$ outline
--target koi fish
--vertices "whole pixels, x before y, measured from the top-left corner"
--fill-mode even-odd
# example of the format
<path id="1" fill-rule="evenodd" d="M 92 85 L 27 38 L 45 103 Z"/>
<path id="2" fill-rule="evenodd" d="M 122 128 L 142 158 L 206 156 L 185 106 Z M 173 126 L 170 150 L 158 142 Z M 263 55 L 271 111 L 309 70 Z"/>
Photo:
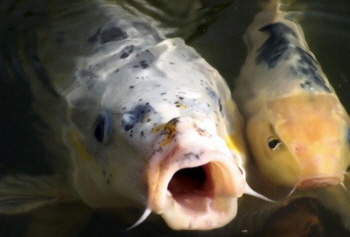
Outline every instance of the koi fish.
<path id="1" fill-rule="evenodd" d="M 344 178 L 344 174 L 349 164 L 350 123 L 348 115 L 318 62 L 306 43 L 302 29 L 297 23 L 288 18 L 288 14 L 279 9 L 280 1 L 271 1 L 264 9 L 257 14 L 247 30 L 244 39 L 248 49 L 247 57 L 235 85 L 234 98 L 246 122 L 246 135 L 251 152 L 261 172 L 273 183 L 284 186 L 305 189 L 341 184 Z"/>
<path id="2" fill-rule="evenodd" d="M 171 229 L 208 230 L 224 226 L 235 217 L 237 210 L 237 199 L 246 193 L 262 197 L 251 189 L 245 179 L 245 151 L 241 128 L 242 121 L 225 80 L 192 48 L 188 46 L 179 38 L 168 39 L 150 22 L 131 14 L 121 7 L 100 1 L 90 1 L 68 7 L 58 5 L 50 8 L 50 30 L 40 29 L 36 35 L 31 32 L 25 37 L 33 44 L 22 53 L 21 60 L 31 88 L 34 109 L 47 126 L 43 139 L 51 152 L 53 163 L 65 162 L 59 172 L 51 177 L 9 176 L 0 180 L 0 213 L 13 214 L 27 212 L 51 204 L 80 200 L 91 208 L 123 208 L 134 207 L 145 208 L 145 212 L 135 226 L 145 220 L 150 213 L 160 214 Z"/>

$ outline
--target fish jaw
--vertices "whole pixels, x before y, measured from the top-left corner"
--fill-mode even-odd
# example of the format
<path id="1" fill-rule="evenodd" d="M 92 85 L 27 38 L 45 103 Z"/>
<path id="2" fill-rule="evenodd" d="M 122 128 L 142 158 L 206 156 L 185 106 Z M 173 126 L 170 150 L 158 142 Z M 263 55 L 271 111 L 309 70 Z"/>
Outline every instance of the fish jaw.
<path id="1" fill-rule="evenodd" d="M 342 183 L 344 181 L 344 177 L 343 174 L 338 174 L 340 175 L 328 176 L 326 175 L 325 177 L 321 176 L 317 177 L 309 177 L 303 178 L 299 180 L 298 185 L 299 189 L 305 190 L 317 188 L 332 186 Z"/>
<path id="2" fill-rule="evenodd" d="M 245 188 L 245 180 L 237 165 L 233 156 L 226 146 L 224 141 L 220 137 L 206 133 L 202 128 L 199 132 L 192 120 L 182 121 L 177 124 L 177 132 L 174 139 L 168 144 L 164 146 L 156 145 L 154 154 L 150 159 L 148 171 L 149 197 L 148 207 L 154 212 L 162 216 L 170 228 L 178 230 L 207 230 L 221 227 L 227 224 L 236 216 L 237 210 L 237 201 L 238 197 L 242 196 Z M 159 135 L 159 144 L 164 140 L 164 135 Z"/>

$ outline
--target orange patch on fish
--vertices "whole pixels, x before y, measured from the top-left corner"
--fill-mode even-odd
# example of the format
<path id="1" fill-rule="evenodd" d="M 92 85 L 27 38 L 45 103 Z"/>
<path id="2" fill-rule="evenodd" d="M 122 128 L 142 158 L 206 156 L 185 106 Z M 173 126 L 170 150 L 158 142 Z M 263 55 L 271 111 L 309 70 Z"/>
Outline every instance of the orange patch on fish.
<path id="1" fill-rule="evenodd" d="M 84 146 L 79 142 L 79 133 L 75 131 L 71 131 L 69 134 L 70 139 L 72 143 L 72 145 L 75 149 L 75 151 L 77 151 L 83 159 L 88 161 L 92 161 L 93 159 L 86 150 Z"/>

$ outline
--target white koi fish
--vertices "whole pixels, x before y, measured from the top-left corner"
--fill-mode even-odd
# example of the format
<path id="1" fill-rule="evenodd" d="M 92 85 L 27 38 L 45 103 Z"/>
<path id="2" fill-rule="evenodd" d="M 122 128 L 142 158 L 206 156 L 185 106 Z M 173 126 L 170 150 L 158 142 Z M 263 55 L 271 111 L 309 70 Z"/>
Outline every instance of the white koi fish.
<path id="1" fill-rule="evenodd" d="M 152 212 L 161 215 L 170 228 L 177 229 L 205 230 L 223 227 L 235 217 L 237 210 L 237 199 L 245 193 L 261 196 L 250 189 L 245 179 L 245 150 L 241 130 L 241 119 L 226 82 L 200 55 L 178 38 L 167 39 L 149 22 L 134 16 L 121 7 L 101 1 L 88 1 L 81 5 L 53 6 L 50 12 L 50 30 L 41 30 L 36 36 L 30 34 L 33 45 L 24 52 L 21 59 L 31 86 L 35 109 L 47 126 L 45 140 L 49 149 L 57 159 L 54 163 L 66 162 L 59 174 L 52 177 L 28 177 L 24 176 L 6 177 L 0 180 L 0 213 L 13 214 L 27 212 L 52 203 L 80 200 L 92 208 L 110 208 L 145 207 L 145 213 L 135 225 L 139 224 Z"/>
<path id="2" fill-rule="evenodd" d="M 246 131 L 249 147 L 261 172 L 272 182 L 276 184 L 291 187 L 305 189 L 339 184 L 343 182 L 345 172 L 349 164 L 350 122 L 347 113 L 342 105 L 315 57 L 308 47 L 302 30 L 298 24 L 288 18 L 288 14 L 279 10 L 279 1 L 271 1 L 262 11 L 257 14 L 247 30 L 244 38 L 248 49 L 248 54 L 236 84 L 234 97 L 243 116 L 247 120 Z"/>

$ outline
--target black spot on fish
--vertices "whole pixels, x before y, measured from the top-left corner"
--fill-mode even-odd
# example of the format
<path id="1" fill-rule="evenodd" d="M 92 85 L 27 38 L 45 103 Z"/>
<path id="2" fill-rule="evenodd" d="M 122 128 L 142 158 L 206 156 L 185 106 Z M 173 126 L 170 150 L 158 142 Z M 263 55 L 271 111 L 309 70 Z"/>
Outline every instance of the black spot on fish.
<path id="1" fill-rule="evenodd" d="M 146 50 L 140 53 L 138 59 L 140 60 L 137 63 L 132 65 L 133 68 L 140 68 L 145 69 L 149 67 L 151 63 L 155 60 L 155 55 L 154 57 L 153 53 L 148 50 Z M 142 79 L 144 79 L 143 76 Z M 137 55 L 136 56 L 137 58 Z"/>
<path id="2" fill-rule="evenodd" d="M 310 89 L 312 87 L 312 83 L 309 81 L 305 81 L 301 83 L 300 84 L 301 88 L 306 89 Z"/>
<path id="3" fill-rule="evenodd" d="M 260 31 L 264 32 L 268 32 L 270 36 L 262 46 L 258 50 L 258 55 L 256 59 L 256 64 L 266 63 L 269 69 L 273 68 L 282 61 L 286 61 L 292 56 L 299 56 L 297 63 L 290 68 L 291 72 L 304 81 L 299 84 L 304 89 L 311 89 L 315 85 L 324 90 L 328 92 L 332 92 L 332 89 L 328 86 L 326 81 L 322 77 L 319 73 L 318 68 L 319 68 L 318 63 L 314 57 L 303 49 L 295 45 L 287 38 L 292 37 L 297 38 L 296 33 L 289 27 L 282 23 L 278 22 L 279 23 L 270 24 L 261 28 Z"/>
<path id="4" fill-rule="evenodd" d="M 127 38 L 128 36 L 126 32 L 125 32 L 120 28 L 116 26 L 113 26 L 109 28 L 104 30 L 103 31 L 100 36 L 100 43 L 103 44 L 113 41 L 119 41 Z"/>
<path id="5" fill-rule="evenodd" d="M 222 112 L 222 108 L 221 99 L 219 99 L 219 111 Z M 209 106 L 210 108 L 210 105 Z"/>
<path id="6" fill-rule="evenodd" d="M 286 52 L 290 47 L 291 44 L 287 38 L 290 34 L 296 38 L 295 32 L 290 28 L 284 24 L 279 22 L 279 23 L 270 24 L 265 26 L 260 29 L 260 31 L 269 33 L 270 36 L 265 42 L 258 50 L 258 55 L 256 59 L 256 64 L 260 64 L 264 61 L 268 66 L 270 68 L 274 68 L 284 57 L 286 60 Z"/>
<path id="7" fill-rule="evenodd" d="M 197 132 L 200 136 L 209 136 L 209 135 L 206 130 L 203 129 L 199 127 L 195 124 L 194 123 L 194 127 Z"/>
<path id="8" fill-rule="evenodd" d="M 126 46 L 121 52 L 121 54 L 120 58 L 122 59 L 126 58 L 132 53 L 134 49 L 134 45 L 128 45 L 130 46 Z"/>
<path id="9" fill-rule="evenodd" d="M 348 128 L 347 131 L 347 140 L 350 145 L 350 128 Z"/>
<path id="10" fill-rule="evenodd" d="M 149 65 L 146 60 L 141 60 L 139 63 L 140 66 L 144 69 L 149 67 Z"/>
<path id="11" fill-rule="evenodd" d="M 328 86 L 326 81 L 325 80 L 320 74 L 318 68 L 319 67 L 318 63 L 314 57 L 310 54 L 301 48 L 300 47 L 296 47 L 296 52 L 299 56 L 300 58 L 297 63 L 297 67 L 293 70 L 292 71 L 296 73 L 299 76 L 306 78 L 308 78 L 309 83 L 308 85 L 309 87 L 312 83 L 318 86 L 327 92 L 331 93 L 332 89 Z M 301 83 L 301 87 L 304 88 L 306 82 L 305 81 L 303 86 Z"/>
<path id="12" fill-rule="evenodd" d="M 183 155 L 185 159 L 198 159 L 196 160 L 200 159 L 200 155 L 196 153 L 190 152 L 188 153 L 186 153 Z"/>
<path id="13" fill-rule="evenodd" d="M 222 111 L 222 107 L 221 100 L 216 92 L 215 92 L 207 87 L 206 86 L 206 90 L 211 99 L 213 100 L 216 105 L 219 109 L 220 113 Z"/>
<path id="14" fill-rule="evenodd" d="M 144 104 L 146 105 L 140 105 L 136 106 L 133 110 L 129 111 L 128 112 L 123 114 L 122 119 L 122 126 L 126 132 L 130 130 L 138 123 L 146 122 L 145 121 L 145 120 L 149 114 L 149 113 L 154 112 L 155 112 L 153 108 L 153 107 L 148 104 Z"/>

